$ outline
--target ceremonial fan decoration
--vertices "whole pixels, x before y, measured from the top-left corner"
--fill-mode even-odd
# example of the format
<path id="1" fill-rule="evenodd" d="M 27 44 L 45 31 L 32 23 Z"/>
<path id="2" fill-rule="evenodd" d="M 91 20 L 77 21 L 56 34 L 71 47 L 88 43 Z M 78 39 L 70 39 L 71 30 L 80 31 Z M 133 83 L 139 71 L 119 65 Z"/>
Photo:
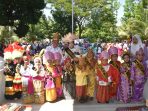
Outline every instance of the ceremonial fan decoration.
<path id="1" fill-rule="evenodd" d="M 21 58 L 22 57 L 24 52 L 24 48 L 21 46 L 16 42 L 12 44 L 13 50 L 12 55 L 13 59 L 17 58 Z"/>
<path id="2" fill-rule="evenodd" d="M 9 45 L 8 47 L 4 49 L 4 60 L 12 60 L 13 59 L 12 56 L 13 49 L 12 45 Z"/>
<path id="3" fill-rule="evenodd" d="M 78 38 L 75 34 L 69 33 L 65 35 L 62 39 L 63 42 L 67 43 L 68 42 L 72 42 L 76 39 Z"/>

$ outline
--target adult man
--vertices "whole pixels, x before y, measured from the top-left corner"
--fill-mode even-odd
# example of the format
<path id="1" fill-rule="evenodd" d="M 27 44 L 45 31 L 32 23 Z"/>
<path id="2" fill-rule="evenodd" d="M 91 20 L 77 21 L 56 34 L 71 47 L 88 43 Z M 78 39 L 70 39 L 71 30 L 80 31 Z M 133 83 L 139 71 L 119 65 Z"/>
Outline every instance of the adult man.
<path id="1" fill-rule="evenodd" d="M 59 46 L 59 33 L 57 32 L 53 34 L 53 37 L 51 46 L 47 46 L 45 50 L 46 51 L 44 52 L 49 51 L 53 53 L 58 52 L 62 55 L 62 51 Z"/>

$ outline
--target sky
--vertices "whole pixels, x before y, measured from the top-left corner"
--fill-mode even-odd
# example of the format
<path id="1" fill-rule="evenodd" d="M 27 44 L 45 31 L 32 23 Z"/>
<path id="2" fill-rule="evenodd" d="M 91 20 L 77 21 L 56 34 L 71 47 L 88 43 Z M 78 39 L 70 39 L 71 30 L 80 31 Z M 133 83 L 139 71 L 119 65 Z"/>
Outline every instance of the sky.
<path id="1" fill-rule="evenodd" d="M 124 6 L 123 8 L 125 1 L 126 0 L 119 0 L 120 4 L 120 7 L 118 11 L 117 22 L 117 26 L 120 26 L 121 24 L 121 18 L 123 17 L 124 13 Z"/>
<path id="2" fill-rule="evenodd" d="M 120 7 L 118 11 L 117 22 L 117 26 L 120 26 L 121 24 L 121 18 L 123 17 L 124 11 L 124 6 L 123 8 L 125 0 L 119 0 L 120 4 Z M 46 7 L 43 11 L 46 16 L 46 17 L 51 16 L 50 11 L 50 9 L 46 9 Z M 50 4 L 46 4 L 48 5 L 46 6 L 50 8 L 51 7 Z"/>

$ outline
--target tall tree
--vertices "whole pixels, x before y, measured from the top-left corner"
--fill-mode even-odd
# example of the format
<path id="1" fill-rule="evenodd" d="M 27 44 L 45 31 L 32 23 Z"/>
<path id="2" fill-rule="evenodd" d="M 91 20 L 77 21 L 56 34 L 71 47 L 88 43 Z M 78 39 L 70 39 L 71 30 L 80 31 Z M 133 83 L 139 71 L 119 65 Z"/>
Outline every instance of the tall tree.
<path id="1" fill-rule="evenodd" d="M 104 0 L 74 0 L 74 15 L 76 18 L 76 24 L 78 27 L 79 37 L 81 37 L 81 35 L 86 26 L 89 22 L 90 17 L 91 13 L 90 13 L 92 8 L 100 6 L 101 4 Z M 72 11 L 72 4 L 71 0 L 67 1 L 69 0 L 48 0 L 48 2 L 52 4 L 53 7 L 55 7 L 55 9 L 59 9 L 59 10 L 68 12 L 70 15 Z"/>
<path id="2" fill-rule="evenodd" d="M 130 18 L 134 18 L 134 1 L 136 0 L 125 0 L 124 11 L 124 17 L 121 19 L 125 22 Z"/>
<path id="3" fill-rule="evenodd" d="M 8 26 L 12 27 L 12 28 L 16 34 L 20 37 L 25 35 L 29 29 L 29 24 L 36 24 L 41 16 L 42 15 L 42 11 L 41 11 L 45 6 L 44 0 L 0 0 L 0 25 L 4 26 Z"/>

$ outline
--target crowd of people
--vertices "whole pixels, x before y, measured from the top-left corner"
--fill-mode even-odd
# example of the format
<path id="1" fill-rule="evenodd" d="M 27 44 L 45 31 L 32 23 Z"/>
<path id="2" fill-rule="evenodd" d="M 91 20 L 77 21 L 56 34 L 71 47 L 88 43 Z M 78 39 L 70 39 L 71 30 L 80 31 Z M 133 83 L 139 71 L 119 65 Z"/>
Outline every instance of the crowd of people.
<path id="1" fill-rule="evenodd" d="M 61 99 L 74 99 L 80 103 L 84 103 L 88 101 L 92 101 L 95 97 L 98 103 L 107 103 L 112 102 L 115 100 L 122 101 L 123 103 L 136 102 L 147 100 L 148 105 L 148 79 L 147 81 L 148 73 L 148 41 L 142 42 L 140 36 L 137 35 L 133 36 L 132 41 L 129 43 L 125 42 L 121 43 L 110 43 L 94 44 L 92 45 L 88 43 L 81 46 L 75 44 L 75 35 L 71 34 L 67 34 L 62 40 L 63 44 L 59 46 L 59 34 L 55 32 L 51 45 L 48 44 L 41 48 L 37 50 L 37 48 L 30 48 L 34 46 L 29 44 L 25 44 L 21 45 L 16 42 L 8 45 L 4 50 L 4 55 L 5 65 L 4 69 L 5 79 L 5 99 L 18 99 L 22 98 L 24 103 L 43 103 L 46 101 L 54 102 Z"/>

